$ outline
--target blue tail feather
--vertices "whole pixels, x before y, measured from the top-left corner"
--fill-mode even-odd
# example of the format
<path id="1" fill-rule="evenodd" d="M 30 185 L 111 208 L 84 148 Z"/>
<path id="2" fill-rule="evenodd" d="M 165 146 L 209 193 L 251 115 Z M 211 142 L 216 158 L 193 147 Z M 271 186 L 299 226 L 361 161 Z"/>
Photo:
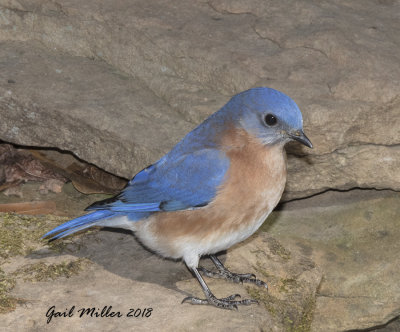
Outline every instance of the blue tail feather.
<path id="1" fill-rule="evenodd" d="M 97 221 L 113 216 L 115 214 L 111 211 L 105 210 L 98 210 L 91 213 L 84 215 L 60 225 L 42 236 L 43 239 L 47 237 L 52 236 L 51 240 L 61 238 L 76 232 L 83 229 L 93 226 Z"/>

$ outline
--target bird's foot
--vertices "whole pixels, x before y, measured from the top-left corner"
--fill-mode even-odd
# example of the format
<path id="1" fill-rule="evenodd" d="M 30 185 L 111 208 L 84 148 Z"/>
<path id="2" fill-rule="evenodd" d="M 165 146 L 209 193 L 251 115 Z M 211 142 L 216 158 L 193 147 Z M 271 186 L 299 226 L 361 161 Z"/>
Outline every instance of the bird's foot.
<path id="1" fill-rule="evenodd" d="M 250 299 L 238 300 L 234 300 L 238 297 L 242 297 L 238 294 L 234 294 L 225 298 L 217 299 L 213 294 L 209 294 L 211 295 L 206 299 L 202 299 L 194 297 L 187 297 L 183 299 L 182 303 L 186 302 L 190 302 L 192 304 L 205 304 L 212 305 L 219 308 L 227 309 L 231 310 L 235 309 L 237 310 L 238 309 L 237 305 L 245 305 L 258 304 L 257 300 Z"/>
<path id="2" fill-rule="evenodd" d="M 251 273 L 245 274 L 240 274 L 231 272 L 225 268 L 224 269 L 220 269 L 216 272 L 208 270 L 202 267 L 199 267 L 198 270 L 203 274 L 208 277 L 215 278 L 222 278 L 235 283 L 251 283 L 261 287 L 266 287 L 264 288 L 268 289 L 268 285 L 264 281 L 257 279 L 255 275 Z"/>

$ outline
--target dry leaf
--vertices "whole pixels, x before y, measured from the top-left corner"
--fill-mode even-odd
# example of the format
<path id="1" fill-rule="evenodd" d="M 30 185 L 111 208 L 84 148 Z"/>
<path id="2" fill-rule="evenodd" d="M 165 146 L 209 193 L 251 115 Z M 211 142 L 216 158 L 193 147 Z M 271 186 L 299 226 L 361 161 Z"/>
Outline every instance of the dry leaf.
<path id="1" fill-rule="evenodd" d="M 7 196 L 16 196 L 22 198 L 23 196 L 23 194 L 21 188 L 18 186 L 14 186 L 7 189 L 2 193 Z"/>
<path id="2" fill-rule="evenodd" d="M 49 179 L 55 179 L 66 182 L 66 178 L 56 172 L 52 169 L 44 166 L 39 160 L 34 159 L 30 153 L 19 149 L 15 149 L 11 144 L 0 144 L 0 190 L 4 190 L 10 187 L 12 187 L 28 181 L 45 181 Z"/>
<path id="3" fill-rule="evenodd" d="M 41 161 L 45 165 L 56 170 L 65 177 L 72 181 L 75 188 L 79 191 L 86 194 L 100 193 L 109 194 L 113 194 L 117 193 L 126 186 L 127 180 L 118 177 L 104 171 L 92 165 L 79 161 L 70 154 L 47 150 L 37 151 L 39 150 L 31 150 L 32 155 Z"/>
<path id="4" fill-rule="evenodd" d="M 44 182 L 40 189 L 42 194 L 49 191 L 60 192 L 62 186 L 59 181 L 65 182 L 69 179 L 77 190 L 86 194 L 98 193 L 113 194 L 117 193 L 126 186 L 127 181 L 104 171 L 95 166 L 80 161 L 69 153 L 63 153 L 53 150 L 31 150 L 15 149 L 11 144 L 0 144 L 0 191 L 19 185 L 21 183 L 29 181 L 37 181 Z"/>
<path id="5" fill-rule="evenodd" d="M 42 194 L 46 194 L 50 191 L 54 192 L 55 193 L 60 193 L 64 184 L 64 182 L 57 179 L 50 179 L 43 182 L 43 183 L 39 188 L 40 193 Z"/>

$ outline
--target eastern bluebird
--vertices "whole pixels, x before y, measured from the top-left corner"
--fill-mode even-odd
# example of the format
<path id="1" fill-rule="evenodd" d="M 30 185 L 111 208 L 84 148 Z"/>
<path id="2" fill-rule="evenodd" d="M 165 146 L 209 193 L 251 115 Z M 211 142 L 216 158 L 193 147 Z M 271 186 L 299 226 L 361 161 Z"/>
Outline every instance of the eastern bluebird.
<path id="1" fill-rule="evenodd" d="M 123 190 L 113 198 L 94 203 L 86 209 L 92 212 L 60 225 L 43 236 L 58 239 L 92 226 L 102 226 L 122 228 L 134 231 L 139 240 L 148 248 L 164 257 L 183 260 L 198 280 L 207 299 L 188 297 L 183 300 L 195 304 L 209 304 L 230 310 L 240 305 L 249 305 L 258 301 L 251 299 L 235 300 L 238 294 L 219 299 L 214 296 L 199 272 L 211 277 L 222 277 L 235 282 L 247 282 L 267 288 L 266 283 L 258 279 L 252 274 L 236 274 L 227 270 L 215 255 L 252 235 L 261 225 L 280 200 L 286 181 L 286 157 L 284 145 L 293 139 L 311 148 L 312 144 L 303 132 L 301 111 L 293 100 L 277 90 L 262 87 L 248 90 L 234 96 L 228 103 L 188 134 L 161 159 L 136 174 Z M 213 272 L 197 266 L 202 255 L 208 255 L 219 271 Z"/>

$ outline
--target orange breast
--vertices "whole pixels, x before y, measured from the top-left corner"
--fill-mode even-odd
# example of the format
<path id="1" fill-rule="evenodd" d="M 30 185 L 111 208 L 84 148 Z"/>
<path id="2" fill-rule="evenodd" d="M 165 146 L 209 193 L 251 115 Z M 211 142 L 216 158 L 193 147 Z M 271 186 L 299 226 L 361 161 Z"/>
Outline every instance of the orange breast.
<path id="1" fill-rule="evenodd" d="M 242 130 L 231 129 L 222 137 L 221 146 L 230 159 L 230 167 L 226 179 L 223 184 L 218 190 L 215 200 L 205 207 L 193 210 L 166 212 L 156 214 L 150 219 L 149 229 L 160 245 L 164 243 L 168 247 L 181 241 L 199 242 L 199 246 L 213 246 L 209 243 L 214 243 L 221 250 L 218 246 L 218 241 L 225 241 L 229 246 L 244 239 L 252 234 L 262 223 L 266 217 L 278 203 L 283 192 L 286 180 L 286 156 L 282 145 L 266 147 Z M 171 254 L 169 256 L 179 256 Z"/>

